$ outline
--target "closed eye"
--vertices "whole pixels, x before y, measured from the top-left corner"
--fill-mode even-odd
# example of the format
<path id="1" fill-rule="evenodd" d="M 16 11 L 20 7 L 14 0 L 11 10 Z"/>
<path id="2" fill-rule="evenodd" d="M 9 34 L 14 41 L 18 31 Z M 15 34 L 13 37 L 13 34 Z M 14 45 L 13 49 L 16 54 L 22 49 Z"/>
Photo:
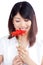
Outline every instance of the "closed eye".
<path id="1" fill-rule="evenodd" d="M 17 21 L 15 22 L 19 22 L 21 21 Z"/>
<path id="2" fill-rule="evenodd" d="M 26 19 L 23 21 L 27 22 L 30 20 Z"/>

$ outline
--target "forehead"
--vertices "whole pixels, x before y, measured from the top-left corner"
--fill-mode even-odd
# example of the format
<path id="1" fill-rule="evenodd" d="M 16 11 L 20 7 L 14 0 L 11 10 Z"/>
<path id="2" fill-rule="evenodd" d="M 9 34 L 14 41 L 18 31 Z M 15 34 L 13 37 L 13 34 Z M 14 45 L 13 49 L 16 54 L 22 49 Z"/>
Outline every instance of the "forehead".
<path id="1" fill-rule="evenodd" d="M 18 13 L 13 17 L 16 19 L 25 19 Z"/>

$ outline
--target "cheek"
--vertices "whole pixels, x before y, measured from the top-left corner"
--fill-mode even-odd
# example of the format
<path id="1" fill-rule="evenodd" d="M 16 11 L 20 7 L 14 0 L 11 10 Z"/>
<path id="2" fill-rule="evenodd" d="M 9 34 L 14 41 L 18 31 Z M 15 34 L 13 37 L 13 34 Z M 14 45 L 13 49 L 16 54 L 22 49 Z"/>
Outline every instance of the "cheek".
<path id="1" fill-rule="evenodd" d="M 28 24 L 29 27 L 31 27 L 31 21 L 29 21 Z"/>
<path id="2" fill-rule="evenodd" d="M 29 31 L 31 27 L 31 23 L 30 20 L 27 24 L 28 30 L 26 31 Z"/>
<path id="3" fill-rule="evenodd" d="M 28 22 L 27 25 L 27 26 L 30 30 L 31 26 L 31 22 Z"/>
<path id="4" fill-rule="evenodd" d="M 15 28 L 15 29 L 19 29 L 20 26 L 21 25 L 15 22 L 13 24 Z"/>

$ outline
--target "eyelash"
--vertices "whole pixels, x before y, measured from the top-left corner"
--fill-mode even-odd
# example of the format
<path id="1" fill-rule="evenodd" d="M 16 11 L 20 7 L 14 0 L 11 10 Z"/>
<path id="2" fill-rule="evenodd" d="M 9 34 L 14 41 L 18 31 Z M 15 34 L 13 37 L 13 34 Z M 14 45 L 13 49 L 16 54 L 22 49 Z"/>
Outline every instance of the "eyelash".
<path id="1" fill-rule="evenodd" d="M 26 22 L 28 22 L 28 20 L 23 20 Z M 19 22 L 21 21 L 17 21 L 15 22 Z"/>
<path id="2" fill-rule="evenodd" d="M 25 20 L 25 22 L 28 22 L 28 20 Z"/>
<path id="3" fill-rule="evenodd" d="M 21 21 L 17 21 L 15 22 L 19 22 Z"/>

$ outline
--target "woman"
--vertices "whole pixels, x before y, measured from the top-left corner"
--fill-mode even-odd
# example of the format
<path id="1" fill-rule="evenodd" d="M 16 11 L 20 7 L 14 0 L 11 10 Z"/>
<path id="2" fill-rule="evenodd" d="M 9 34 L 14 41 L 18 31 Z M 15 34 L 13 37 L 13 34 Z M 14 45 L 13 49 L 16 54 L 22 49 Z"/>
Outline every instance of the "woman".
<path id="1" fill-rule="evenodd" d="M 25 65 L 23 64 L 28 65 L 43 65 L 43 51 L 42 53 L 43 48 L 42 41 L 38 41 L 38 39 L 36 39 L 36 35 L 38 31 L 37 26 L 35 13 L 33 8 L 28 2 L 24 1 L 23 2 L 19 2 L 14 5 L 12 9 L 10 14 L 8 23 L 9 33 L 9 38 L 8 36 L 3 38 L 3 39 L 0 40 L 0 64 L 3 63 L 3 65 Z M 12 32 L 17 30 L 25 30 L 26 32 L 24 34 L 12 37 L 11 35 L 11 31 Z"/>

